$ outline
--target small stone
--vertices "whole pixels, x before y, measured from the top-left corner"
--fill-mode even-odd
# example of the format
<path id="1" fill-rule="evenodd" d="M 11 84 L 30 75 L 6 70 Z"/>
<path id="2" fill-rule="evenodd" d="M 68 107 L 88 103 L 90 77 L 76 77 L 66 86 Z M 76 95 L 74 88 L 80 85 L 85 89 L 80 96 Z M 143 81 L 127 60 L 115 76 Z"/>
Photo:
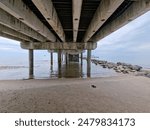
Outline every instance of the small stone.
<path id="1" fill-rule="evenodd" d="M 96 86 L 95 85 L 91 85 L 92 88 L 96 88 Z"/>

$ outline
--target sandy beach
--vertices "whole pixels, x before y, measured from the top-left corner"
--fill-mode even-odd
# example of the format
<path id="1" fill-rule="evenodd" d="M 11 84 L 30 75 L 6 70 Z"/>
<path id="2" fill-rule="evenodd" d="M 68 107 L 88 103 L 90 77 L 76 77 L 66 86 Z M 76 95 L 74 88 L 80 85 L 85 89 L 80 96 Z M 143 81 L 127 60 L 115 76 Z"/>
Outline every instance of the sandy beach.
<path id="1" fill-rule="evenodd" d="M 0 80 L 0 112 L 54 112 L 52 113 L 59 112 L 117 112 L 150 112 L 150 79 L 142 76 L 138 76 L 122 75 L 124 76 L 107 77 L 103 78 L 75 79 L 44 79 L 40 80 L 36 79 L 30 80 Z M 94 87 L 91 86 L 94 85 Z"/>

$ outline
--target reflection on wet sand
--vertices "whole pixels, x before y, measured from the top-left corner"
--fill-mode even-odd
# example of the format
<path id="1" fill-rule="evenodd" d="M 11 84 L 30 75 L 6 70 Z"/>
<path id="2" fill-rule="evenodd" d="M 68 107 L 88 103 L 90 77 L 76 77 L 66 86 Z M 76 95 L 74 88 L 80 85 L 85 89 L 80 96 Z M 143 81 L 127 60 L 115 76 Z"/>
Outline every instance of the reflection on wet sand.
<path id="1" fill-rule="evenodd" d="M 58 73 L 58 77 L 60 78 L 64 77 L 65 78 L 78 78 L 83 77 L 84 73 L 83 75 L 82 66 L 79 62 L 69 62 L 68 64 L 64 64 L 60 67 L 62 68 L 58 68 L 58 72 L 56 73 Z M 53 71 L 52 69 L 51 72 Z"/>

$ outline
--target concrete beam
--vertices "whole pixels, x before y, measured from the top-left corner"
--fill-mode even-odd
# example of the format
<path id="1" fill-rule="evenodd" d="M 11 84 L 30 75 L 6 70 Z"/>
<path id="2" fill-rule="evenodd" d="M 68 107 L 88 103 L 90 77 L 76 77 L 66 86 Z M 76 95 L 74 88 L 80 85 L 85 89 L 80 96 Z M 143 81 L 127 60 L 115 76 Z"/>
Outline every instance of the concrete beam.
<path id="1" fill-rule="evenodd" d="M 12 36 L 8 34 L 6 34 L 2 32 L 0 32 L 0 36 L 10 39 L 17 41 L 24 42 L 23 40 L 17 37 Z"/>
<path id="2" fill-rule="evenodd" d="M 0 8 L 0 24 L 8 27 L 21 33 L 28 36 L 33 38 L 37 40 L 42 42 L 47 40 L 44 38 L 46 37 L 44 37 L 37 32 L 33 30 L 33 29 L 29 27 L 25 24 L 23 23 L 19 20 L 14 17 L 5 11 Z"/>
<path id="3" fill-rule="evenodd" d="M 55 36 L 50 31 L 38 18 L 23 2 L 22 0 L 0 0 L 0 8 L 1 8 L 16 18 L 20 20 L 31 28 L 39 33 L 43 36 L 48 40 L 55 42 L 56 40 Z"/>
<path id="4" fill-rule="evenodd" d="M 42 14 L 45 18 L 47 21 L 51 26 L 62 41 L 65 42 L 65 34 L 63 30 L 63 28 L 59 19 L 57 15 L 57 13 L 55 9 L 51 0 L 32 0 L 32 1 Z"/>
<path id="5" fill-rule="evenodd" d="M 16 31 L 5 26 L 0 24 L 0 32 L 5 33 L 3 34 L 7 34 L 14 37 L 18 38 L 22 41 L 33 41 L 35 40 L 27 36 Z"/>
<path id="6" fill-rule="evenodd" d="M 135 19 L 139 16 L 145 13 L 150 10 L 150 1 L 148 0 L 139 0 L 135 2 L 123 13 L 123 14 L 107 25 L 102 28 L 91 40 L 92 41 L 96 42 L 110 34 L 123 26 L 127 24 L 131 21 Z"/>
<path id="7" fill-rule="evenodd" d="M 94 34 L 105 22 L 115 11 L 123 2 L 125 0 L 102 0 L 100 3 L 99 7 L 97 8 L 96 13 L 95 13 L 93 18 L 89 26 L 83 39 L 84 42 L 87 42 Z"/>
<path id="8" fill-rule="evenodd" d="M 52 42 L 42 42 L 44 43 L 40 42 L 31 42 L 33 43 L 29 42 L 24 42 L 22 43 L 21 44 L 21 48 L 25 49 L 29 49 L 42 50 L 85 50 L 90 49 L 88 50 L 93 50 L 97 47 L 97 43 L 91 43 L 93 42 L 89 43 L 68 43 Z"/>
<path id="9" fill-rule="evenodd" d="M 73 41 L 76 42 L 77 38 L 78 30 L 79 26 L 80 18 L 81 13 L 82 5 L 83 0 L 72 0 L 73 8 L 72 6 L 73 18 Z"/>

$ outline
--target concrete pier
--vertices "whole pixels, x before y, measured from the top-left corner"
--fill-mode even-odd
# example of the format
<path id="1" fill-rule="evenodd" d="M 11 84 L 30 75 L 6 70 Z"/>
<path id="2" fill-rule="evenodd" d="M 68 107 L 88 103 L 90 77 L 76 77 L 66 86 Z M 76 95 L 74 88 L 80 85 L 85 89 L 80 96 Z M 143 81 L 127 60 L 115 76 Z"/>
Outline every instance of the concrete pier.
<path id="1" fill-rule="evenodd" d="M 34 51 L 31 49 L 29 49 L 29 79 L 32 79 L 34 76 Z"/>
<path id="2" fill-rule="evenodd" d="M 60 50 L 58 50 L 58 77 L 61 78 L 61 72 L 62 60 L 62 51 Z"/>
<path id="3" fill-rule="evenodd" d="M 53 52 L 51 52 L 50 55 L 51 59 L 50 57 L 51 62 L 50 60 L 51 63 L 51 66 L 53 66 Z"/>
<path id="4" fill-rule="evenodd" d="M 81 68 L 83 65 L 83 53 L 81 51 L 81 58 L 80 56 L 81 64 Z"/>
<path id="5" fill-rule="evenodd" d="M 80 65 L 82 66 L 80 66 L 81 70 L 80 69 L 81 73 L 81 77 L 83 77 L 83 52 L 81 52 L 80 57 L 80 63 L 81 61 Z"/>
<path id="6" fill-rule="evenodd" d="M 68 53 L 65 54 L 65 60 L 67 66 L 68 63 Z"/>
<path id="7" fill-rule="evenodd" d="M 87 77 L 91 77 L 91 50 L 87 50 Z"/>

